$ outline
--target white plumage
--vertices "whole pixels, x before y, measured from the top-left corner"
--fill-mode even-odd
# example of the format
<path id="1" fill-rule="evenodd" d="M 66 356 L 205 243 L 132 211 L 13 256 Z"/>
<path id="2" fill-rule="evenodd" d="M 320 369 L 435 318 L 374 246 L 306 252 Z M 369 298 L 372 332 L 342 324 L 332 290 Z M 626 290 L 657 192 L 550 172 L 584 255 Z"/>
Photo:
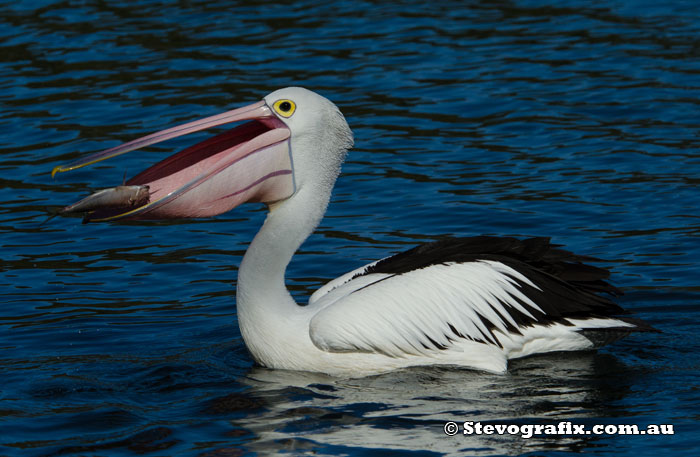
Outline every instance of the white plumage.
<path id="1" fill-rule="evenodd" d="M 391 258 L 369 264 L 331 281 L 312 295 L 307 306 L 298 306 L 283 286 L 284 271 L 295 250 L 317 225 L 328 202 L 341 160 L 350 141 L 341 139 L 325 144 L 318 131 L 307 131 L 289 123 L 299 191 L 289 199 L 272 205 L 267 220 L 248 250 L 239 271 L 237 298 L 240 327 L 246 343 L 257 361 L 267 367 L 326 372 L 332 374 L 360 376 L 414 365 L 449 364 L 499 372 L 506 370 L 508 359 L 543 352 L 594 348 L 594 342 L 579 332 L 584 329 L 637 329 L 636 325 L 621 318 L 582 314 L 569 319 L 559 316 L 543 319 L 549 313 L 522 290 L 541 290 L 541 286 L 513 267 L 486 256 L 463 262 L 444 260 L 399 273 L 371 271 L 376 265 L 391 263 Z M 304 89 L 291 88 L 272 93 L 266 100 L 290 98 L 298 104 L 296 116 L 310 116 L 303 123 L 321 131 L 349 136 L 349 130 L 334 104 Z M 594 294 L 584 288 L 579 292 L 587 303 Z M 565 283 L 547 272 L 542 276 L 554 283 Z M 606 308 L 608 302 L 603 298 L 592 307 Z M 609 312 L 622 311 L 610 302 Z M 550 252 L 569 254 L 551 247 Z M 578 258 L 571 255 L 571 261 L 579 265 Z"/>
<path id="2" fill-rule="evenodd" d="M 405 365 L 420 364 L 426 357 L 436 363 L 459 364 L 492 371 L 505 371 L 507 359 L 542 352 L 593 348 L 593 343 L 576 332 L 582 328 L 579 321 L 570 326 L 560 324 L 538 325 L 520 329 L 522 334 L 518 335 L 509 332 L 507 324 L 519 326 L 511 315 L 513 309 L 535 319 L 520 302 L 525 302 L 533 308 L 543 311 L 524 294 L 512 278 L 516 278 L 535 287 L 529 280 L 508 266 L 492 261 L 479 261 L 465 264 L 448 263 L 435 265 L 399 275 L 371 274 L 346 282 L 320 297 L 314 296 L 308 305 L 316 311 L 310 322 L 309 332 L 312 342 L 321 350 L 331 352 L 379 353 L 389 357 L 405 359 Z M 633 327 L 633 324 L 614 319 L 604 319 L 594 323 L 596 327 Z M 495 324 L 495 330 L 488 329 L 485 321 Z M 478 356 L 487 349 L 488 357 Z"/>

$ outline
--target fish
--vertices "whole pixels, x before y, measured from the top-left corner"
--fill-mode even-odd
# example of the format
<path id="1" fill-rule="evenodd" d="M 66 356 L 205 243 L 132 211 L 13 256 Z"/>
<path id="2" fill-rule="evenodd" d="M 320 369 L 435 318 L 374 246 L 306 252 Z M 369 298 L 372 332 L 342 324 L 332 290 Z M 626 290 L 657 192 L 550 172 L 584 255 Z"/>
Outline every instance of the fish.
<path id="1" fill-rule="evenodd" d="M 144 205 L 150 202 L 150 197 L 149 186 L 145 185 L 123 185 L 99 190 L 75 203 L 60 210 L 58 214 L 89 213 L 101 209 L 126 209 L 133 208 Z"/>

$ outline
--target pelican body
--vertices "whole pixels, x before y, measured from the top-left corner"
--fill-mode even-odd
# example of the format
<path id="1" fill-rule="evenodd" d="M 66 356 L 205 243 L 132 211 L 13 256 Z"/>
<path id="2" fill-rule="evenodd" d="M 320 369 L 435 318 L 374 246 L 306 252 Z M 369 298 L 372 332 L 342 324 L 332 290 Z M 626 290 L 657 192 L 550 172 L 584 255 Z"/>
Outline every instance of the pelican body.
<path id="1" fill-rule="evenodd" d="M 445 238 L 366 265 L 329 282 L 311 296 L 306 306 L 298 305 L 285 287 L 285 270 L 295 252 L 321 221 L 345 156 L 353 144 L 352 132 L 338 108 L 327 99 L 302 87 L 279 89 L 252 105 L 155 133 L 54 169 L 53 173 L 71 170 L 181 135 L 229 123 L 249 121 L 165 159 L 124 183 L 150 192 L 136 207 L 92 206 L 85 220 L 148 219 L 206 217 L 226 212 L 245 202 L 263 202 L 269 207 L 267 218 L 247 250 L 240 265 L 236 292 L 238 323 L 247 348 L 259 364 L 271 368 L 319 372 L 344 376 L 363 376 L 416 365 L 452 365 L 504 373 L 509 359 L 545 352 L 593 349 L 635 331 L 657 331 L 646 323 L 623 315 L 625 311 L 609 299 L 620 291 L 606 282 L 609 271 L 583 263 L 592 259 L 578 256 L 551 244 L 547 238 L 520 239 L 500 237 Z"/>

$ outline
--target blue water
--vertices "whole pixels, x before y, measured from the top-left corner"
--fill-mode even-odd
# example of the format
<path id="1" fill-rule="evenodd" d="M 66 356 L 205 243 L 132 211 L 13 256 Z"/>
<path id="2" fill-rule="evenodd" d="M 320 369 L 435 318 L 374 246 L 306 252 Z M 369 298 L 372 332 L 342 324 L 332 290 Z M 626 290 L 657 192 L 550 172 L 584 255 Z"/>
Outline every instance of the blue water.
<path id="1" fill-rule="evenodd" d="M 399 4 L 356 0 L 336 2 L 152 2 L 5 2 L 0 15 L 0 262 L 0 456 L 126 455 L 213 456 L 266 455 L 566 455 L 574 453 L 614 456 L 699 455 L 700 292 L 697 261 L 700 254 L 699 184 L 700 6 L 696 1 L 573 1 L 403 2 Z M 664 332 L 630 337 L 596 353 L 558 354 L 515 361 L 505 376 L 452 368 L 419 368 L 362 379 L 348 380 L 256 368 L 241 339 L 236 321 L 235 281 L 240 258 L 264 217 L 264 208 L 250 204 L 214 219 L 81 225 L 79 218 L 56 218 L 41 224 L 52 212 L 98 188 L 114 185 L 195 139 L 178 140 L 50 179 L 52 167 L 165 127 L 259 100 L 271 90 L 290 85 L 305 85 L 338 103 L 357 137 L 322 225 L 304 245 L 288 269 L 288 285 L 300 302 L 327 280 L 359 265 L 444 234 L 545 235 L 579 253 L 605 258 L 625 296 L 619 302 Z M 518 424 L 674 424 L 674 436 L 444 436 L 443 425 L 447 420 Z"/>

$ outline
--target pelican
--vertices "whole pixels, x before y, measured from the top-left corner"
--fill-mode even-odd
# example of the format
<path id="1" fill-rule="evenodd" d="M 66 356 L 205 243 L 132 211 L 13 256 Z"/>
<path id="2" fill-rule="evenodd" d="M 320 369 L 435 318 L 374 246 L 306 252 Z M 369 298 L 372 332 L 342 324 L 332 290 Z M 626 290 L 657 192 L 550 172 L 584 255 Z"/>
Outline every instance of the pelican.
<path id="1" fill-rule="evenodd" d="M 171 156 L 131 178 L 115 191 L 101 191 L 100 197 L 67 207 L 64 211 L 86 210 L 85 221 L 206 217 L 224 213 L 247 201 L 267 204 L 267 218 L 245 253 L 239 268 L 236 295 L 238 323 L 245 343 L 256 363 L 269 368 L 319 372 L 341 376 L 364 376 L 417 365 L 452 365 L 493 372 L 506 372 L 508 360 L 539 353 L 593 349 L 637 331 L 657 331 L 645 322 L 625 316 L 626 312 L 609 298 L 621 292 L 606 281 L 609 271 L 583 263 L 593 259 L 572 254 L 544 238 L 519 239 L 507 237 L 444 238 L 374 262 L 334 279 L 313 293 L 305 306 L 297 304 L 285 287 L 285 270 L 295 252 L 321 221 L 346 154 L 353 145 L 353 134 L 339 109 L 329 100 L 304 88 L 292 87 L 276 90 L 257 103 L 158 132 L 53 169 L 53 174 L 71 170 L 176 137 L 220 125 L 248 121 Z M 105 195 L 116 197 L 107 204 L 100 204 Z"/>

